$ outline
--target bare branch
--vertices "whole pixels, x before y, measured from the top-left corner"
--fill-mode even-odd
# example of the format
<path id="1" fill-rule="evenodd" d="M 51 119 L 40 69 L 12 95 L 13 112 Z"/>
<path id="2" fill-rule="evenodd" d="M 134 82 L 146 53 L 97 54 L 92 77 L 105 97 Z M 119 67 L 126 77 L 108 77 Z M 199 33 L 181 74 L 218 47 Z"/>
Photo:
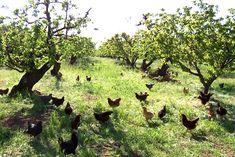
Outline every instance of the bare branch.
<path id="1" fill-rule="evenodd" d="M 72 29 L 77 27 L 80 23 L 81 22 L 88 17 L 89 13 L 92 8 L 90 8 L 90 10 L 89 8 L 87 12 L 86 12 L 84 17 L 82 18 L 81 18 L 80 22 L 79 22 L 75 25 L 70 26 L 66 26 L 64 25 L 63 27 L 56 30 L 52 33 L 53 35 L 57 33 L 58 32 L 59 32 L 63 30 L 67 30 Z"/>
<path id="2" fill-rule="evenodd" d="M 199 74 L 195 72 L 194 72 L 189 68 L 183 64 L 183 63 L 179 61 L 179 64 L 183 71 L 187 72 L 196 76 L 199 76 Z"/>

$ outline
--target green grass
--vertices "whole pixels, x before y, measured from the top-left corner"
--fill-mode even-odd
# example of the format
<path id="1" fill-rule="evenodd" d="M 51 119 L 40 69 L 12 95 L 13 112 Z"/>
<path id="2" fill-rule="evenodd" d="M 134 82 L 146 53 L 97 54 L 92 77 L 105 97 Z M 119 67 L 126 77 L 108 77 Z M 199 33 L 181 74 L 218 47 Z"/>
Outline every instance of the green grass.
<path id="1" fill-rule="evenodd" d="M 52 93 L 54 96 L 59 97 L 65 96 L 65 100 L 64 105 L 57 108 L 40 104 L 35 98 L 30 98 L 21 96 L 11 99 L 6 96 L 0 96 L 0 156 L 60 156 L 64 156 L 59 150 L 59 146 L 57 142 L 58 137 L 69 138 L 71 133 L 70 124 L 71 119 L 75 117 L 76 114 L 80 113 L 82 122 L 78 130 L 79 145 L 75 153 L 82 157 L 105 156 L 111 156 L 111 157 L 137 154 L 148 157 L 181 156 L 235 156 L 235 77 L 234 73 L 223 77 L 216 80 L 212 86 L 213 98 L 220 101 L 222 105 L 229 110 L 228 114 L 225 119 L 217 118 L 213 120 L 209 121 L 207 117 L 207 111 L 196 97 L 201 89 L 201 85 L 198 79 L 177 69 L 180 73 L 175 79 L 180 81 L 176 83 L 164 82 L 156 82 L 147 78 L 142 78 L 142 74 L 137 70 L 132 70 L 116 64 L 113 60 L 108 59 L 94 58 L 94 65 L 90 64 L 82 67 L 74 67 L 63 63 L 61 71 L 63 74 L 62 82 L 58 82 L 55 78 L 51 77 L 49 71 L 43 78 L 34 88 L 46 94 Z M 10 70 L 0 69 L 0 88 L 11 87 L 18 82 L 22 74 Z M 28 119 L 38 120 L 43 119 L 43 131 L 38 137 L 33 138 L 23 133 Z M 190 134 L 182 125 L 180 119 L 180 113 L 184 113 L 191 118 L 200 117 L 197 128 Z M 114 112 L 109 123 L 100 125 L 93 116 L 93 111 L 105 111 L 108 110 L 113 110 Z M 147 124 L 142 114 L 142 105 L 146 106 L 148 110 L 155 113 L 153 120 Z M 135 97 L 135 92 L 142 92 L 149 92 L 148 102 L 141 104 Z M 110 108 L 107 102 L 108 97 L 114 98 L 121 97 L 121 105 L 114 109 Z M 158 119 L 157 112 L 161 109 L 163 105 L 167 105 L 167 114 L 163 121 Z M 73 114 L 69 117 L 64 114 L 64 106 L 69 101 L 74 109 Z M 156 84 L 150 92 L 145 86 L 145 83 L 154 82 Z M 183 92 L 183 87 L 190 87 L 190 93 L 185 96 Z M 225 89 L 220 89 L 217 85 L 223 81 L 225 84 Z M 86 82 L 85 75 L 90 75 L 92 78 L 91 82 Z M 75 81 L 78 74 L 80 75 L 80 82 Z M 125 76 L 120 76 L 121 72 Z"/>

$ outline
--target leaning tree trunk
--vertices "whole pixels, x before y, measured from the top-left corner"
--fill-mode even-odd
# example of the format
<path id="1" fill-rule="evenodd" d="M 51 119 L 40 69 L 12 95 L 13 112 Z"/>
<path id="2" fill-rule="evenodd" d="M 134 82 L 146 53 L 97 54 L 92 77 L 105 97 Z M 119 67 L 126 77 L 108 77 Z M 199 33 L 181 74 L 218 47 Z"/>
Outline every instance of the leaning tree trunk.
<path id="1" fill-rule="evenodd" d="M 147 59 L 143 59 L 141 66 L 141 71 L 144 71 L 142 72 L 148 71 L 148 69 L 152 63 L 153 63 L 155 59 L 153 59 L 150 61 L 148 62 L 150 63 L 147 63 Z"/>
<path id="2" fill-rule="evenodd" d="M 14 85 L 10 93 L 9 92 L 9 96 L 13 96 L 17 94 L 17 93 L 30 92 L 31 92 L 33 87 L 44 75 L 50 68 L 51 67 L 49 63 L 49 62 L 45 63 L 40 69 L 36 69 L 30 72 L 26 72 L 22 77 L 17 85 Z"/>

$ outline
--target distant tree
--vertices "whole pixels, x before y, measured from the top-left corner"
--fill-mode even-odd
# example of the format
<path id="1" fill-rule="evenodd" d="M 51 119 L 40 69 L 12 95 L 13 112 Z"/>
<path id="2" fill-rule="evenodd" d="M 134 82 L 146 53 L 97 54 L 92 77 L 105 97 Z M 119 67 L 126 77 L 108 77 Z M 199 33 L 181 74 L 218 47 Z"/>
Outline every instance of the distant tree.
<path id="1" fill-rule="evenodd" d="M 10 68 L 18 71 L 24 73 L 18 84 L 13 87 L 9 95 L 14 95 L 19 92 L 31 91 L 33 87 L 44 75 L 50 68 L 53 64 L 57 62 L 58 58 L 58 45 L 66 40 L 68 36 L 70 31 L 74 34 L 80 34 L 80 28 L 86 24 L 89 21 L 88 16 L 90 8 L 82 18 L 78 16 L 73 14 L 78 8 L 73 4 L 71 0 L 30 0 L 28 6 L 22 9 L 16 9 L 14 12 L 15 17 L 9 19 L 1 24 L 1 32 L 4 32 L 1 35 L 1 45 L 0 56 L 4 56 L 0 61 Z"/>
<path id="2" fill-rule="evenodd" d="M 91 41 L 93 40 L 91 38 L 79 36 L 71 36 L 64 42 L 62 44 L 59 51 L 63 52 L 64 55 L 66 59 L 69 59 L 69 63 L 72 65 L 74 65 L 77 61 L 78 58 L 81 58 L 91 56 L 95 54 L 95 43 Z"/>
<path id="3" fill-rule="evenodd" d="M 134 46 L 135 42 L 134 38 L 129 35 L 125 33 L 120 33 L 122 34 L 116 34 L 112 37 L 106 41 L 100 46 L 100 51 L 99 49 L 100 53 L 102 49 L 103 52 L 99 55 L 104 55 L 109 56 L 114 58 L 118 58 L 123 59 L 123 60 L 126 64 L 127 65 L 133 68 L 136 66 L 136 62 L 139 56 L 138 57 L 138 52 L 136 52 Z"/>

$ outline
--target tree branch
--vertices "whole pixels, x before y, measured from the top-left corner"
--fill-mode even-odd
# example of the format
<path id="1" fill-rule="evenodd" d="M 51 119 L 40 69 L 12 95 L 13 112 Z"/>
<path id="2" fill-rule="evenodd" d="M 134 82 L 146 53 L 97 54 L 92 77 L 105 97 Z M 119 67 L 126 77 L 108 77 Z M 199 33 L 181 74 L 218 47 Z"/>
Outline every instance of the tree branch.
<path id="1" fill-rule="evenodd" d="M 66 29 L 67 30 L 75 28 L 79 25 L 81 21 L 85 19 L 86 17 L 87 19 L 87 15 L 88 17 L 90 10 L 93 8 L 89 8 L 91 9 L 87 9 L 89 10 L 86 12 L 84 17 L 82 18 L 81 18 L 80 22 L 77 23 L 77 24 L 71 26 L 67 26 L 65 25 L 61 28 L 58 29 L 52 32 L 54 33 L 52 33 L 53 35 L 56 34 L 58 32 Z"/>
<path id="2" fill-rule="evenodd" d="M 180 66 L 183 71 L 187 72 L 196 76 L 199 76 L 199 74 L 195 72 L 194 72 L 189 68 L 185 66 L 182 62 L 178 61 L 178 62 Z"/>

